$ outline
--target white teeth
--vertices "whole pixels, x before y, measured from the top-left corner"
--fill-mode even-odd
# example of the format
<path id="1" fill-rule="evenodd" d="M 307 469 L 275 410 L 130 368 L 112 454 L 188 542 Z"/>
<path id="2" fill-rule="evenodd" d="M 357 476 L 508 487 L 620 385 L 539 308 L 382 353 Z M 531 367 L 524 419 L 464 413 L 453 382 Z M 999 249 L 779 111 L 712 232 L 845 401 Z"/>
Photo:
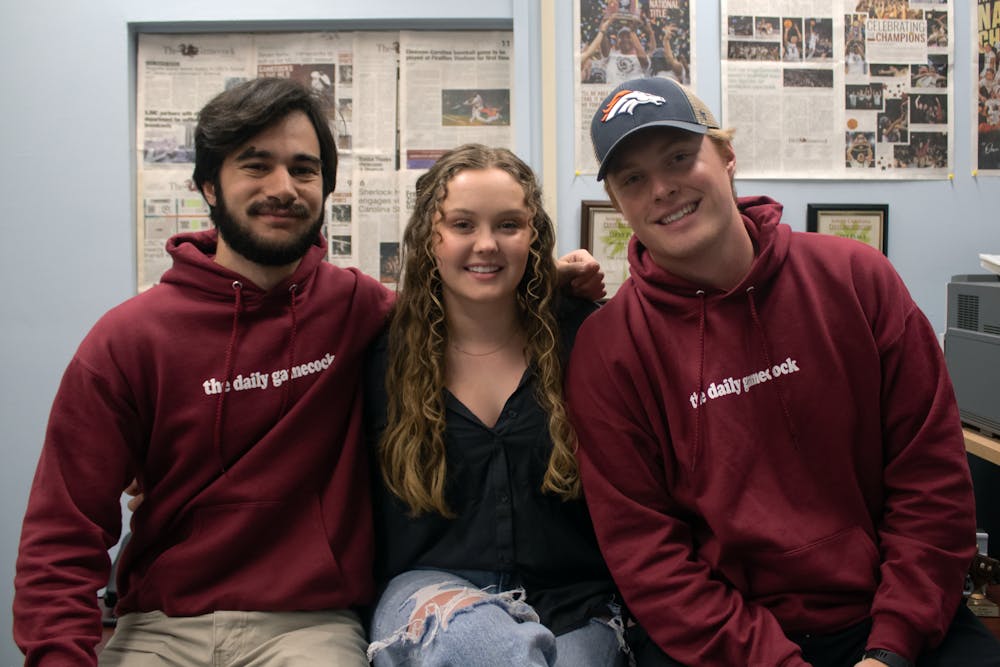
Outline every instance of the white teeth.
<path id="1" fill-rule="evenodd" d="M 665 217 L 660 220 L 661 224 L 668 224 L 681 218 L 689 214 L 695 210 L 696 206 L 694 204 L 690 204 L 671 215 Z"/>
<path id="2" fill-rule="evenodd" d="M 469 271 L 477 273 L 491 273 L 499 271 L 499 267 L 495 266 L 470 266 L 467 267 Z"/>

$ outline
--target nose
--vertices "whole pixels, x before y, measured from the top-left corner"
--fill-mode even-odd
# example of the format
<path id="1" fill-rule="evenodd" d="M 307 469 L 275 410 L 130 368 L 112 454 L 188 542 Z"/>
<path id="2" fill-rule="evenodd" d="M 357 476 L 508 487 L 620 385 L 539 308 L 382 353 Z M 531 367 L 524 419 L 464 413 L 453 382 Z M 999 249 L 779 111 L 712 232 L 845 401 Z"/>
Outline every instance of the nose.
<path id="1" fill-rule="evenodd" d="M 474 244 L 473 251 L 479 253 L 487 253 L 496 251 L 499 248 L 492 228 L 488 226 L 481 226 L 481 228 L 477 231 Z"/>
<path id="2" fill-rule="evenodd" d="M 655 173 L 650 176 L 652 188 L 652 194 L 657 201 L 669 199 L 678 189 L 675 179 L 668 174 L 664 173 Z"/>
<path id="3" fill-rule="evenodd" d="M 287 168 L 279 166 L 268 174 L 265 184 L 265 194 L 268 198 L 277 200 L 280 204 L 285 205 L 289 204 L 294 201 L 297 195 L 294 180 Z"/>

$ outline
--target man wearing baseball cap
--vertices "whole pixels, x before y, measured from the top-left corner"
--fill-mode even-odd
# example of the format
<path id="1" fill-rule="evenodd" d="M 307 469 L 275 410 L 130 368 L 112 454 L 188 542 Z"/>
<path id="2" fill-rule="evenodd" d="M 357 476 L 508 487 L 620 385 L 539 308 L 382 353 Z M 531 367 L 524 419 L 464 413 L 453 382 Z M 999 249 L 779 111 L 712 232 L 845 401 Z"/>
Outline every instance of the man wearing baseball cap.
<path id="1" fill-rule="evenodd" d="M 608 96 L 593 118 L 591 134 L 606 191 L 634 232 L 629 248 L 630 278 L 608 304 L 585 322 L 576 339 L 566 387 L 578 437 L 582 479 L 600 544 L 630 611 L 652 640 L 661 665 L 868 667 L 1000 665 L 1000 644 L 962 603 L 963 584 L 976 548 L 974 504 L 958 410 L 935 333 L 882 253 L 864 244 L 831 236 L 793 232 L 782 220 L 782 205 L 766 197 L 736 198 L 733 186 L 736 159 L 730 136 L 696 95 L 669 79 L 625 81 Z"/>

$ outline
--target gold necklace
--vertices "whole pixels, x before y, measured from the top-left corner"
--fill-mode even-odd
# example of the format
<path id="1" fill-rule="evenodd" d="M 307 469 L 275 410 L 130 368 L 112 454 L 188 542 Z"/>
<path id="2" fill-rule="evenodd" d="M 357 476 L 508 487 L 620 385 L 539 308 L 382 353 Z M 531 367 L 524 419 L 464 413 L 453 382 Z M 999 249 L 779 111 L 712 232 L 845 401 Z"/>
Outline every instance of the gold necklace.
<path id="1" fill-rule="evenodd" d="M 480 357 L 492 355 L 506 348 L 514 339 L 518 332 L 518 328 L 514 327 L 511 333 L 504 342 L 494 349 L 486 352 L 480 352 L 476 353 L 467 351 L 458 346 L 454 341 L 449 341 L 450 346 L 459 352 L 468 356 L 475 357 Z"/>

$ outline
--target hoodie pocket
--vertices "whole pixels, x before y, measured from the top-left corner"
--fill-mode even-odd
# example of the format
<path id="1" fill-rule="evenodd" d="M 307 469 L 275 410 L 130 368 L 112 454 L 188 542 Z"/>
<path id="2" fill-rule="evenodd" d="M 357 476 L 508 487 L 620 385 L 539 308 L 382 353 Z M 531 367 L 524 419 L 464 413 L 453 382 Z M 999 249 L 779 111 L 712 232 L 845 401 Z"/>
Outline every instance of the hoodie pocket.
<path id="1" fill-rule="evenodd" d="M 826 537 L 785 552 L 759 552 L 750 554 L 743 559 L 749 597 L 756 599 L 806 595 L 870 595 L 878 585 L 879 553 L 873 541 L 860 527 L 852 526 Z"/>
<path id="2" fill-rule="evenodd" d="M 261 609 L 284 609 L 290 604 L 309 602 L 342 583 L 342 575 L 323 524 L 318 498 L 302 496 L 293 499 L 207 506 L 193 510 L 189 531 L 180 542 L 161 553 L 139 586 L 139 598 L 155 595 L 174 609 L 182 608 L 185 613 L 208 607 L 242 609 L 249 604 Z M 160 608 L 154 600 L 145 599 L 145 604 Z"/>

